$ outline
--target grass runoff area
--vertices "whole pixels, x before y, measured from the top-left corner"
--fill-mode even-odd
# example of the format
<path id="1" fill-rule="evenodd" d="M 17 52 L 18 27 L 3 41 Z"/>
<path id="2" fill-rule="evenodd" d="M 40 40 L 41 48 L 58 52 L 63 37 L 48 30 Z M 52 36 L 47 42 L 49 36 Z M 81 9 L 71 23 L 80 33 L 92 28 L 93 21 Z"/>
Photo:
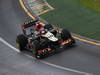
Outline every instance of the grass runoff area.
<path id="1" fill-rule="evenodd" d="M 50 23 L 58 25 L 61 27 L 66 28 L 72 32 L 77 34 L 83 36 L 97 40 L 99 40 L 100 42 L 100 11 L 99 13 L 100 7 L 100 1 L 98 0 L 47 0 L 47 1 L 51 6 L 55 8 L 54 10 L 40 16 L 41 17 L 46 20 Z"/>
<path id="2" fill-rule="evenodd" d="M 81 2 L 89 8 L 93 9 L 98 12 L 100 12 L 100 0 L 80 0 Z"/>

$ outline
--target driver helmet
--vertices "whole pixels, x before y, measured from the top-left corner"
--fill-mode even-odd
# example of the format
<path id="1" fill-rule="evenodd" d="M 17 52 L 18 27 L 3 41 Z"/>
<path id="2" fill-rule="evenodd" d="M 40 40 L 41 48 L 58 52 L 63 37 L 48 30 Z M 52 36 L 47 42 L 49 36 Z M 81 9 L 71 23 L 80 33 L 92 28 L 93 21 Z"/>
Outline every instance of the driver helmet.
<path id="1" fill-rule="evenodd" d="M 36 24 L 36 29 L 39 30 L 44 27 L 42 24 Z"/>

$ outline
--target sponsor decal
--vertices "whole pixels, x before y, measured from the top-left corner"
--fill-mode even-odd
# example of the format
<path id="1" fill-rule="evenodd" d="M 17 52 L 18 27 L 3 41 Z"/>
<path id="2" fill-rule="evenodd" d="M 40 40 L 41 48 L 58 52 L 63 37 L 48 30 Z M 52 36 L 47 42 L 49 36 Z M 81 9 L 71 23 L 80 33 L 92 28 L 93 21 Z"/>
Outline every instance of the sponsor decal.
<path id="1" fill-rule="evenodd" d="M 67 39 L 69 40 L 63 40 L 65 41 L 61 42 L 61 45 L 64 45 L 72 41 L 70 40 L 72 39 Z"/>
<path id="2" fill-rule="evenodd" d="M 40 54 L 51 51 L 53 49 L 49 48 L 45 48 L 41 50 L 38 50 L 38 54 Z"/>

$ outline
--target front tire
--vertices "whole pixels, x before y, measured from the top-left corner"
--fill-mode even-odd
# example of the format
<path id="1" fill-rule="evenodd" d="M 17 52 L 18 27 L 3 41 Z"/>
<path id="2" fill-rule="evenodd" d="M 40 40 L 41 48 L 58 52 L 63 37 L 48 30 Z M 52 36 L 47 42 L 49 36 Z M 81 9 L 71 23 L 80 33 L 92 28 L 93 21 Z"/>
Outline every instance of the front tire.
<path id="1" fill-rule="evenodd" d="M 70 33 L 67 29 L 63 29 L 61 34 L 61 38 L 64 40 L 69 39 L 67 38 L 71 38 L 71 34 Z"/>
<path id="2" fill-rule="evenodd" d="M 72 39 L 71 40 L 71 42 L 67 45 L 72 46 L 75 44 L 75 39 L 74 39 L 69 31 L 65 29 L 63 29 L 61 35 L 62 40 Z"/>
<path id="3" fill-rule="evenodd" d="M 27 37 L 22 34 L 21 34 L 17 36 L 16 40 L 16 44 L 17 46 L 20 51 L 24 51 L 28 43 L 28 41 Z"/>
<path id="4" fill-rule="evenodd" d="M 39 51 L 41 47 L 39 41 L 38 40 L 34 40 L 32 43 L 32 48 L 33 56 L 38 59 L 41 59 L 42 57 L 42 56 L 38 54 L 38 49 Z"/>

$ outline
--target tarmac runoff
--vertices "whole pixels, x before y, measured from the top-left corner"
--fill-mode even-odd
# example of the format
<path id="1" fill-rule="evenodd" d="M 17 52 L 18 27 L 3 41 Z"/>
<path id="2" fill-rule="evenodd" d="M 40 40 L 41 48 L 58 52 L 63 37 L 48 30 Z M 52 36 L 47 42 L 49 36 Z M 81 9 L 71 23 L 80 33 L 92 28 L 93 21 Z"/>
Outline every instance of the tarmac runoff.
<path id="1" fill-rule="evenodd" d="M 57 68 L 63 70 L 72 72 L 77 73 L 81 75 L 94 75 L 91 73 L 89 73 L 76 70 L 64 67 L 50 63 L 42 60 L 37 60 L 44 64 Z M 4 43 L 5 45 L 9 47 L 15 51 L 19 53 L 20 51 L 18 49 L 14 47 L 6 41 L 1 37 L 0 38 L 0 42 Z M 26 55 L 26 56 L 30 57 L 28 58 L 37 59 L 27 54 Z"/>
<path id="2" fill-rule="evenodd" d="M 73 37 L 78 40 L 91 44 L 98 46 L 100 46 L 100 42 L 99 41 L 87 38 L 85 38 L 81 36 L 74 34 Z M 35 20 L 35 17 L 28 11 L 23 2 L 23 0 L 19 0 L 19 2 L 22 8 L 27 14 L 29 16 L 34 20 Z"/>

